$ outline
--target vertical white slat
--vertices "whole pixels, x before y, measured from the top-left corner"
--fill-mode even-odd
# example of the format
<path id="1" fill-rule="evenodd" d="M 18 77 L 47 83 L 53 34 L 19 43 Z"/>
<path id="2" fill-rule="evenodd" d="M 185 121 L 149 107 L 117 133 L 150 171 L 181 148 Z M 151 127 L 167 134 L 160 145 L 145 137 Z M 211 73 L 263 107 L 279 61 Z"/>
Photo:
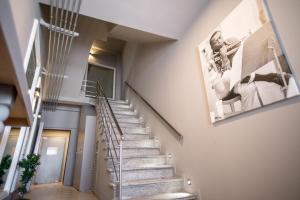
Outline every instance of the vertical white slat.
<path id="1" fill-rule="evenodd" d="M 29 93 L 31 102 L 32 102 L 32 106 L 33 108 L 35 104 L 33 103 L 34 101 L 34 94 L 37 86 L 38 78 L 40 77 L 41 67 L 37 66 L 35 72 L 31 88 Z"/>
<path id="2" fill-rule="evenodd" d="M 16 146 L 12 161 L 8 174 L 4 188 L 4 192 L 5 191 L 9 193 L 10 193 L 13 184 L 15 172 L 17 168 L 18 163 L 20 156 L 22 148 L 26 133 L 27 127 L 21 127 L 19 134 L 18 140 Z"/>
<path id="3" fill-rule="evenodd" d="M 38 114 L 40 110 L 42 100 L 41 102 L 41 99 L 43 98 L 39 98 L 36 111 L 34 116 L 34 120 L 32 126 L 31 125 L 30 135 L 26 151 L 25 155 L 28 155 L 30 152 L 33 140 L 34 134 L 36 129 L 38 117 Z"/>
<path id="4" fill-rule="evenodd" d="M 11 127 L 10 126 L 6 126 L 3 133 L 0 145 L 0 163 L 3 157 L 3 155 L 5 151 L 6 146 L 8 141 L 9 135 L 11 131 Z"/>
<path id="5" fill-rule="evenodd" d="M 35 41 L 36 35 L 39 25 L 39 22 L 36 18 L 33 23 L 32 29 L 29 40 L 28 46 L 24 59 L 23 65 L 25 73 L 26 73 L 28 66 L 29 61 L 32 50 L 34 47 L 33 45 Z"/>
<path id="6" fill-rule="evenodd" d="M 41 122 L 39 126 L 38 134 L 37 137 L 34 150 L 34 154 L 38 154 L 40 146 L 42 135 L 43 130 L 44 126 L 44 122 Z"/>

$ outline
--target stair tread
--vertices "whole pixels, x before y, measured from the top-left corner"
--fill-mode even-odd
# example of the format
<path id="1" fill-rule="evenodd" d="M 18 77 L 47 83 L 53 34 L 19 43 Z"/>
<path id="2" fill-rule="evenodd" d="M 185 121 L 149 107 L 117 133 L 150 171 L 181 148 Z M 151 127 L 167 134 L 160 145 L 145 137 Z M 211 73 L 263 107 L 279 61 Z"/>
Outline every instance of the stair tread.
<path id="1" fill-rule="evenodd" d="M 128 103 L 128 100 L 108 100 L 109 102 L 116 103 Z"/>
<path id="2" fill-rule="evenodd" d="M 158 155 L 149 155 L 135 156 L 127 156 L 122 158 L 125 159 L 137 159 L 142 158 L 140 159 L 145 158 L 162 157 L 166 157 L 166 155 L 162 154 Z M 107 157 L 104 159 L 110 159 L 113 157 Z"/>
<path id="3" fill-rule="evenodd" d="M 182 181 L 184 179 L 176 177 L 171 177 L 173 178 L 167 178 L 151 179 L 134 180 L 123 182 L 122 186 L 123 185 L 124 186 L 128 186 L 141 185 L 148 184 L 163 183 L 174 182 L 178 181 Z"/>
<path id="4" fill-rule="evenodd" d="M 122 133 L 125 135 L 149 135 L 149 133 L 143 132 L 138 132 L 134 133 L 130 132 L 127 133 L 127 132 Z M 103 136 L 103 133 L 102 134 Z"/>
<path id="5" fill-rule="evenodd" d="M 143 166 L 137 167 L 133 167 L 123 168 L 123 171 L 141 170 L 145 170 L 158 169 L 164 169 L 173 168 L 173 166 L 171 165 L 147 165 L 149 166 L 145 165 Z M 113 169 L 112 168 L 108 168 L 108 171 L 113 172 Z"/>
<path id="6" fill-rule="evenodd" d="M 178 177 L 173 177 L 171 178 L 166 178 L 150 179 L 135 180 L 125 181 L 123 182 L 122 186 L 132 186 L 143 185 L 152 184 L 167 183 L 181 181 L 183 181 L 183 179 Z M 113 182 L 111 182 L 110 185 L 113 186 L 117 186 L 117 184 Z"/>
<path id="7" fill-rule="evenodd" d="M 123 142 L 137 142 L 150 141 L 155 141 L 155 139 L 125 139 L 127 138 L 123 139 Z M 105 139 L 101 139 L 104 140 L 105 142 Z M 113 140 L 115 140 L 114 138 Z"/>
<path id="8" fill-rule="evenodd" d="M 158 147 L 125 147 L 127 146 L 123 147 L 123 151 L 125 149 L 161 149 Z M 119 149 L 121 147 L 115 147 L 115 149 Z M 108 147 L 104 147 L 104 149 L 108 149 Z"/>
<path id="9" fill-rule="evenodd" d="M 183 192 L 179 191 L 179 192 L 166 193 L 156 194 L 158 195 L 147 196 L 136 198 L 132 198 L 128 197 L 123 199 L 130 200 L 165 200 L 172 199 L 176 200 L 176 199 L 180 200 L 180 199 L 184 200 L 193 199 L 197 198 L 197 195 L 190 193 L 182 191 Z"/>

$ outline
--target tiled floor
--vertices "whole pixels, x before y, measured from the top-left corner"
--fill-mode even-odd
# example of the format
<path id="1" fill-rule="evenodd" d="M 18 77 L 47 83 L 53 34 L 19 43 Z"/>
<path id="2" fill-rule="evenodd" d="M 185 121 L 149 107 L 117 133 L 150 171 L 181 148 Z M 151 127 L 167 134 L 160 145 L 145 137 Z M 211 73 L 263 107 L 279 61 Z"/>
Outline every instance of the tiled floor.
<path id="1" fill-rule="evenodd" d="M 83 193 L 79 192 L 72 187 L 68 187 L 64 186 L 60 183 L 56 183 L 54 184 L 50 184 L 36 185 L 31 187 L 31 191 L 24 197 L 29 198 L 32 200 L 97 200 L 97 198 L 91 193 Z"/>

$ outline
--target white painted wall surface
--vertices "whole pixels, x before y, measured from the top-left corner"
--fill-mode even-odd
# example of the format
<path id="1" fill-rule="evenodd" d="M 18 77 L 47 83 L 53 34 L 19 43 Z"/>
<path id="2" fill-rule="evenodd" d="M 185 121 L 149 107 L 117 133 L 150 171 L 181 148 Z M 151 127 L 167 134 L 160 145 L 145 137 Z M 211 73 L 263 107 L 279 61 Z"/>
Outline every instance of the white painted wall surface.
<path id="1" fill-rule="evenodd" d="M 74 39 L 71 50 L 68 63 L 66 67 L 66 71 L 65 75 L 69 77 L 64 80 L 62 86 L 61 92 L 60 99 L 66 100 L 70 99 L 70 101 L 75 101 L 80 99 L 80 91 L 82 82 L 87 65 L 88 61 L 89 51 L 91 47 L 93 41 L 97 39 L 105 41 L 107 37 L 107 28 L 105 23 L 94 19 L 83 17 L 79 17 L 78 23 L 78 27 L 77 32 L 79 32 L 80 36 Z"/>
<path id="2" fill-rule="evenodd" d="M 299 172 L 300 164 L 299 152 L 300 148 L 299 120 L 300 116 L 300 99 L 296 98 L 269 106 L 225 121 L 216 125 L 211 124 L 208 110 L 205 89 L 197 47 L 207 36 L 237 5 L 241 1 L 237 0 L 224 1 L 218 0 L 211 0 L 201 11 L 193 24 L 179 41 L 143 45 L 139 51 L 137 58 L 129 73 L 134 72 L 134 76 L 129 76 L 129 82 L 185 137 L 182 144 L 178 143 L 166 127 L 141 103 L 136 104 L 138 108 L 144 115 L 146 121 L 153 129 L 154 134 L 161 139 L 163 152 L 174 154 L 173 160 L 176 164 L 177 172 L 187 178 L 191 178 L 192 185 L 186 188 L 190 191 L 195 191 L 199 193 L 202 200 L 243 200 L 247 199 L 264 200 L 300 200 L 300 176 Z M 295 72 L 296 77 L 300 78 L 300 66 L 299 49 L 300 41 L 299 14 L 300 1 L 294 0 L 281 1 L 277 0 L 268 0 L 269 5 L 290 62 Z M 131 99 L 135 102 L 140 102 L 132 95 Z"/>
<path id="3" fill-rule="evenodd" d="M 16 32 L 21 53 L 22 58 L 24 59 L 27 49 L 31 32 L 32 26 L 35 18 L 39 19 L 40 15 L 40 12 L 39 7 L 35 0 L 23 1 L 13 0 L 9 0 L 10 6 L 11 11 L 14 18 L 14 23 L 16 30 Z"/>

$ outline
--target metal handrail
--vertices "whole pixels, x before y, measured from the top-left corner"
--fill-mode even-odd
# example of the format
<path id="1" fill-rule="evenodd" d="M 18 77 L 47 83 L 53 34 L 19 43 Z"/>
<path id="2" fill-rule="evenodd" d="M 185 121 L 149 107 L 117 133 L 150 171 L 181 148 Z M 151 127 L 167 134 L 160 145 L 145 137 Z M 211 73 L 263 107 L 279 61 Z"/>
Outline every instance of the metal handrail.
<path id="1" fill-rule="evenodd" d="M 97 92 L 100 91 L 102 93 L 105 100 L 107 104 L 111 114 L 112 114 L 113 119 L 120 134 L 122 136 L 124 135 L 118 123 L 111 107 L 107 98 L 105 94 L 102 86 L 100 82 L 101 81 L 97 81 Z"/>
<path id="2" fill-rule="evenodd" d="M 158 116 L 159 116 L 160 119 L 167 125 L 168 125 L 169 128 L 177 135 L 178 139 L 182 141 L 183 139 L 183 138 L 182 134 L 173 127 L 159 112 L 144 98 L 143 97 L 140 93 L 135 90 L 126 80 L 125 82 L 126 86 L 132 90 L 148 107 Z"/>
<path id="3" fill-rule="evenodd" d="M 89 93 L 85 95 L 96 99 L 97 124 L 100 132 L 104 134 L 104 138 L 102 138 L 106 141 L 107 145 L 107 156 L 111 159 L 112 163 L 112 169 L 114 173 L 116 182 L 119 184 L 119 199 L 122 200 L 122 174 L 123 166 L 122 168 L 123 146 L 124 134 L 118 122 L 110 104 L 102 86 L 99 80 L 98 82 L 84 80 L 82 84 L 82 90 Z M 85 88 L 90 88 L 96 91 L 89 91 Z M 117 153 L 117 149 L 119 146 L 119 153 Z"/>

